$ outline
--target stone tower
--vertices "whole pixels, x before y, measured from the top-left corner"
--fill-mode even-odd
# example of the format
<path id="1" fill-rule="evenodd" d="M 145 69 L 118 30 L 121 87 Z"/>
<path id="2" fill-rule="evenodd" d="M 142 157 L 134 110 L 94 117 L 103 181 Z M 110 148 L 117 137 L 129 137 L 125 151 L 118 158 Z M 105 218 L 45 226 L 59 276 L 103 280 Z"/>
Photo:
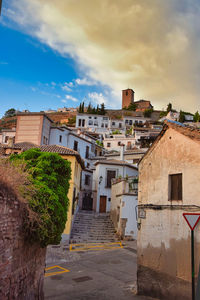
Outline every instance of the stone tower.
<path id="1" fill-rule="evenodd" d="M 134 103 L 134 91 L 131 89 L 125 89 L 127 90 L 122 90 L 122 109 L 129 106 L 132 103 Z"/>

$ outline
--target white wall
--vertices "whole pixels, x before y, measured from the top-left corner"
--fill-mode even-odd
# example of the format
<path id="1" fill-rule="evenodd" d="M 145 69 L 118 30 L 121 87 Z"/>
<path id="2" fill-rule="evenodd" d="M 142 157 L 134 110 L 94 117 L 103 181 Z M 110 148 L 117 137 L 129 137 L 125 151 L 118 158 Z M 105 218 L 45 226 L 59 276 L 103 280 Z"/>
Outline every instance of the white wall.
<path id="1" fill-rule="evenodd" d="M 111 170 L 116 171 L 116 177 L 120 176 L 125 177 L 127 176 L 125 175 L 132 176 L 137 176 L 138 172 L 138 171 L 130 167 L 124 166 L 125 167 L 118 165 L 99 164 L 96 166 L 96 170 L 94 173 L 94 178 L 96 181 L 97 199 L 96 208 L 96 212 L 99 212 L 100 202 L 100 196 L 106 196 L 107 198 L 106 208 L 106 212 L 109 212 L 111 207 L 111 202 L 110 200 L 109 202 L 109 197 L 111 201 L 111 189 L 106 187 L 107 179 L 107 170 Z M 99 183 L 100 178 L 102 175 L 102 179 L 103 178 L 100 184 Z"/>
<path id="2" fill-rule="evenodd" d="M 121 213 L 120 218 L 126 218 L 127 220 L 125 231 L 125 236 L 131 236 L 136 239 L 137 237 L 137 228 L 136 211 L 138 203 L 138 199 L 137 196 L 133 195 L 122 195 L 121 209 Z"/>

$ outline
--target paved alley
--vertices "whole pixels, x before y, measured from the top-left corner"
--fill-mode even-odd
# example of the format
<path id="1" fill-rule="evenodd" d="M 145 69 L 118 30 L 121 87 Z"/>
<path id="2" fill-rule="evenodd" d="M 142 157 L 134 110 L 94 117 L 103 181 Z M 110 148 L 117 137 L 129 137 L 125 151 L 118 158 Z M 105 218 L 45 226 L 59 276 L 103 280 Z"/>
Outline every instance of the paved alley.
<path id="1" fill-rule="evenodd" d="M 55 246 L 48 249 L 45 283 L 45 299 L 74 300 L 88 300 L 93 299 L 98 300 L 102 299 L 107 300 L 120 300 L 124 299 L 129 300 L 133 299 L 144 300 L 149 298 L 143 297 L 135 296 L 136 280 L 136 262 L 137 258 L 134 242 L 127 242 L 123 245 L 123 249 L 120 245 L 104 245 L 104 247 L 97 247 L 92 250 L 82 246 L 78 251 L 71 251 L 66 247 Z"/>

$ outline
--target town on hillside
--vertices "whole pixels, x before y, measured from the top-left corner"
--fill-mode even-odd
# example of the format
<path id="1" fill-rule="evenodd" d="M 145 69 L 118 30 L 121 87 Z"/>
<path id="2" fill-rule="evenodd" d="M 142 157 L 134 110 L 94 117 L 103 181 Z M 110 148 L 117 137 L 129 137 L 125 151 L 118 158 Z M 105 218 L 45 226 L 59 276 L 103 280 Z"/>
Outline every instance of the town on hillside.
<path id="1" fill-rule="evenodd" d="M 137 277 L 131 279 L 137 294 L 163 299 L 177 299 L 186 300 L 191 299 L 191 283 L 190 230 L 183 216 L 184 213 L 194 216 L 196 225 L 200 217 L 199 195 L 200 153 L 200 115 L 174 110 L 170 102 L 164 111 L 156 110 L 148 99 L 135 101 L 133 89 L 124 89 L 122 93 L 122 107 L 116 110 L 107 109 L 104 104 L 94 107 L 90 104 L 86 107 L 83 101 L 76 109 L 67 107 L 39 112 L 8 110 L 0 121 L 0 159 L 15 161 L 21 157 L 26 161 L 30 161 L 31 167 L 35 166 L 33 162 L 33 156 L 36 161 L 41 153 L 56 154 L 66 162 L 70 162 L 71 173 L 69 177 L 67 216 L 60 242 L 53 242 L 44 234 L 42 242 L 43 247 L 48 245 L 46 264 L 50 266 L 46 270 L 46 290 L 51 296 L 51 276 L 59 276 L 62 281 L 68 273 L 66 267 L 58 267 L 51 275 L 52 262 L 57 262 L 59 256 L 67 262 L 65 251 L 75 254 L 96 249 L 121 251 L 124 247 L 128 254 L 129 249 L 134 261 L 136 256 Z M 0 194 L 2 221 L 0 225 L 3 240 L 11 241 L 4 249 L 11 256 L 14 251 L 20 256 L 20 247 L 25 244 L 20 240 L 18 247 L 14 240 L 21 233 L 15 229 L 8 229 L 13 233 L 9 236 L 4 222 L 15 225 L 15 219 L 20 217 L 13 212 L 14 206 L 3 201 L 16 196 L 9 195 L 9 190 L 2 184 L 2 194 Z M 42 275 L 46 252 L 34 246 L 34 251 L 40 259 L 33 261 L 33 250 L 27 250 L 26 263 L 37 268 L 38 275 L 30 275 L 22 263 L 24 272 L 42 286 L 44 281 L 37 276 Z M 199 233 L 200 229 L 197 225 L 195 233 L 195 264 L 193 260 L 193 272 L 197 288 L 200 281 L 198 276 L 200 243 Z M 18 294 L 17 298 L 5 298 L 10 292 L 4 280 L 4 290 L 0 294 L 0 299 L 37 299 L 35 298 L 24 298 Z M 5 255 L 2 273 L 5 279 L 10 276 L 5 266 L 10 263 Z M 89 281 L 92 275 L 85 275 L 78 279 Z M 90 264 L 90 257 L 85 257 L 87 263 Z M 42 289 L 34 295 L 43 294 Z M 18 279 L 14 279 L 17 287 L 19 284 Z M 48 170 L 51 160 L 45 166 Z M 56 162 L 56 157 L 48 157 Z M 32 174 L 37 174 L 38 167 Z M 1 180 L 4 174 L 0 174 Z M 113 264 L 117 265 L 118 260 Z M 107 260 L 112 261 L 111 257 Z"/>

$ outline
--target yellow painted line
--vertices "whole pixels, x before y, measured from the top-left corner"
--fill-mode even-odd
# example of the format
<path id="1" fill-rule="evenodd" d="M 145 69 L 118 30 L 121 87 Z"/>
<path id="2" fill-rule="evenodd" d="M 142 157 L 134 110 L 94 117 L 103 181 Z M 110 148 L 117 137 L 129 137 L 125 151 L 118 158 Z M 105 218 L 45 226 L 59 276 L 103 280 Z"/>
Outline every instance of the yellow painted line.
<path id="1" fill-rule="evenodd" d="M 123 248 L 123 246 L 121 242 L 116 242 L 114 243 L 107 243 L 99 244 L 101 243 L 80 244 L 71 244 L 70 247 L 70 251 L 96 251 L 100 250 L 115 249 L 119 249 Z M 75 248 L 75 249 L 72 248 L 76 247 Z M 117 245 L 118 247 L 115 246 Z M 84 247 L 81 247 L 82 246 Z"/>
<path id="2" fill-rule="evenodd" d="M 84 244 L 86 243 L 74 244 L 70 244 L 70 248 L 72 246 L 77 246 L 84 245 L 82 246 L 87 245 L 100 245 L 98 244 L 106 245 L 119 244 L 122 242 L 111 242 L 109 243 L 92 243 Z"/>
<path id="3" fill-rule="evenodd" d="M 45 277 L 47 277 L 55 275 L 62 274 L 67 272 L 71 272 L 69 270 L 57 265 L 53 266 L 50 267 L 46 268 L 45 267 L 45 272 L 56 268 L 61 269 L 61 271 L 60 271 L 45 273 Z"/>

